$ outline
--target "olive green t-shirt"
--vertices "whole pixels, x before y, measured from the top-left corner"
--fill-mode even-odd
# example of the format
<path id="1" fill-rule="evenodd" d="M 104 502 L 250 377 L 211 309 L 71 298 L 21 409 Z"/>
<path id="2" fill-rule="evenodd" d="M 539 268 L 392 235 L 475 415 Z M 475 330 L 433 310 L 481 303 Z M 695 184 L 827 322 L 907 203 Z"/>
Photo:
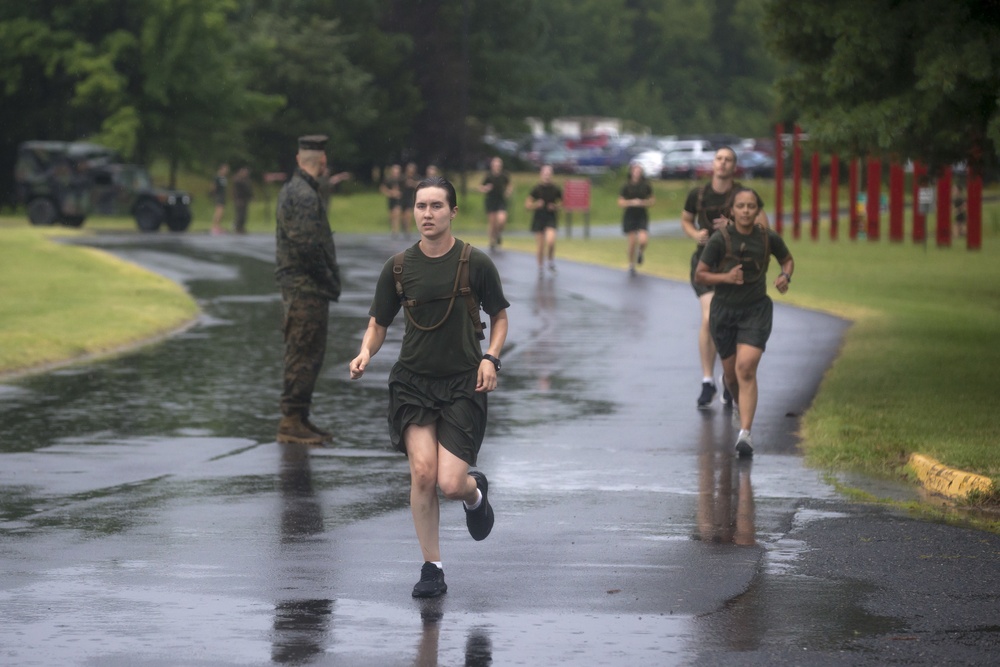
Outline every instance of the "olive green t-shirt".
<path id="1" fill-rule="evenodd" d="M 744 274 L 744 283 L 740 285 L 721 283 L 714 286 L 715 292 L 713 300 L 729 306 L 748 306 L 767 295 L 766 274 L 771 254 L 782 264 L 789 258 L 790 252 L 782 237 L 772 230 L 767 230 L 769 241 L 769 256 L 764 257 L 764 242 L 760 227 L 755 225 L 750 234 L 744 235 L 737 231 L 735 225 L 730 224 L 727 228 L 730 234 L 733 255 L 742 262 Z M 716 231 L 711 236 L 705 246 L 700 261 L 704 262 L 715 272 L 722 272 L 726 268 L 719 266 L 726 254 L 725 239 L 721 231 Z"/>
<path id="2" fill-rule="evenodd" d="M 467 307 L 467 299 L 461 295 L 456 298 L 451 312 L 439 329 L 424 332 L 418 329 L 405 316 L 405 330 L 398 362 L 415 374 L 434 377 L 449 376 L 478 368 L 482 358 L 482 350 Z M 410 309 L 411 316 L 422 326 L 432 326 L 441 321 L 448 309 L 450 299 L 426 300 L 451 295 L 464 243 L 457 239 L 454 245 L 443 257 L 429 258 L 421 251 L 418 242 L 405 251 L 402 283 L 405 297 L 423 302 Z M 470 257 L 470 286 L 487 315 L 492 316 L 509 307 L 496 267 L 488 255 L 474 248 Z M 392 257 L 384 265 L 378 280 L 375 294 L 369 313 L 380 326 L 389 327 L 402 307 L 395 286 Z"/>

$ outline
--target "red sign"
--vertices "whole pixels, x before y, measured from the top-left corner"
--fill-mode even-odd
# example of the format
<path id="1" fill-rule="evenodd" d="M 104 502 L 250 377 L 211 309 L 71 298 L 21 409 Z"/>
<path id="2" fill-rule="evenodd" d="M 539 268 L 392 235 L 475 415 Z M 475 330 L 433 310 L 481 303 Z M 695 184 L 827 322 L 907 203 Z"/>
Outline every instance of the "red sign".
<path id="1" fill-rule="evenodd" d="M 587 179 L 570 179 L 565 182 L 563 190 L 563 209 L 567 211 L 589 211 L 590 205 L 590 181 Z"/>

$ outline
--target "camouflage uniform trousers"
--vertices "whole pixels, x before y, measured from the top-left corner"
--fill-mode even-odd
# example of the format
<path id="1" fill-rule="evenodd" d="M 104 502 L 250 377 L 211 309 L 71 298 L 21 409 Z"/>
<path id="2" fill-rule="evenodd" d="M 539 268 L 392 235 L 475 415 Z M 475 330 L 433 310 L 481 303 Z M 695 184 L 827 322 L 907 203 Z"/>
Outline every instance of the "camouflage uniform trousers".
<path id="1" fill-rule="evenodd" d="M 308 416 L 314 389 L 324 361 L 327 341 L 329 312 L 329 298 L 283 290 L 284 322 L 283 330 L 285 347 L 283 388 L 280 404 L 282 416 L 297 415 Z"/>

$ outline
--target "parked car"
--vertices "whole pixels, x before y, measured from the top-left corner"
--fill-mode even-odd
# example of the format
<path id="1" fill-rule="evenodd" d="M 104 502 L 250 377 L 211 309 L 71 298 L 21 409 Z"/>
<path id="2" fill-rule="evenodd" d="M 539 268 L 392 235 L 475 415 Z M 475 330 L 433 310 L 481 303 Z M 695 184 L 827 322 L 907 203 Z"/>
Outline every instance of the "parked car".
<path id="1" fill-rule="evenodd" d="M 664 158 L 661 173 L 662 178 L 667 179 L 686 179 L 695 178 L 697 169 L 705 164 L 704 158 L 696 156 L 687 151 L 674 151 L 666 154 Z M 708 165 L 712 164 L 709 160 Z"/>
<path id="2" fill-rule="evenodd" d="M 156 231 L 165 223 L 171 231 L 185 231 L 191 222 L 190 195 L 186 192 L 155 187 L 145 169 L 133 164 L 124 163 L 112 149 L 95 144 L 80 142 L 30 141 L 20 145 L 15 170 L 15 190 L 18 201 L 24 205 L 30 222 L 34 225 L 51 225 L 58 222 L 70 226 L 80 226 L 91 213 L 134 216 L 140 231 Z"/>
<path id="3" fill-rule="evenodd" d="M 760 177 L 772 177 L 775 175 L 776 163 L 775 158 L 761 151 L 754 150 L 738 151 L 737 171 L 739 177 L 750 179 Z"/>
<path id="4" fill-rule="evenodd" d="M 562 148 L 557 148 L 543 154 L 541 158 L 540 165 L 546 164 L 551 165 L 554 173 L 563 174 L 573 174 L 577 172 L 578 165 L 576 153 L 570 149 Z"/>
<path id="5" fill-rule="evenodd" d="M 637 154 L 632 158 L 631 163 L 638 164 L 642 169 L 643 173 L 646 178 L 662 178 L 662 173 L 664 161 L 664 155 L 662 151 L 654 150 L 647 150 Z"/>

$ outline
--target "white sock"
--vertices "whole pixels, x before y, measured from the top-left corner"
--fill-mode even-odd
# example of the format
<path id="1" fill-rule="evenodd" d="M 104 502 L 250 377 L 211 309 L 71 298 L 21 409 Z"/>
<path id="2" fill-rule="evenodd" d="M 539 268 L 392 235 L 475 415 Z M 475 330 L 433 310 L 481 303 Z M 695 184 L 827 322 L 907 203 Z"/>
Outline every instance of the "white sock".
<path id="1" fill-rule="evenodd" d="M 715 383 L 714 378 L 705 376 L 703 379 L 703 383 L 709 383 L 713 385 L 714 387 Z"/>
<path id="2" fill-rule="evenodd" d="M 439 570 L 443 570 L 443 566 L 441 561 L 432 561 L 432 565 L 433 563 Z"/>
<path id="3" fill-rule="evenodd" d="M 472 505 L 467 504 L 463 500 L 463 503 L 466 509 L 471 511 L 477 509 L 481 505 L 482 501 L 482 492 L 477 487 L 477 498 L 476 502 Z"/>
<path id="4" fill-rule="evenodd" d="M 749 437 L 750 435 L 750 431 L 745 429 L 741 429 L 738 436 L 738 440 L 743 438 L 744 436 Z"/>

